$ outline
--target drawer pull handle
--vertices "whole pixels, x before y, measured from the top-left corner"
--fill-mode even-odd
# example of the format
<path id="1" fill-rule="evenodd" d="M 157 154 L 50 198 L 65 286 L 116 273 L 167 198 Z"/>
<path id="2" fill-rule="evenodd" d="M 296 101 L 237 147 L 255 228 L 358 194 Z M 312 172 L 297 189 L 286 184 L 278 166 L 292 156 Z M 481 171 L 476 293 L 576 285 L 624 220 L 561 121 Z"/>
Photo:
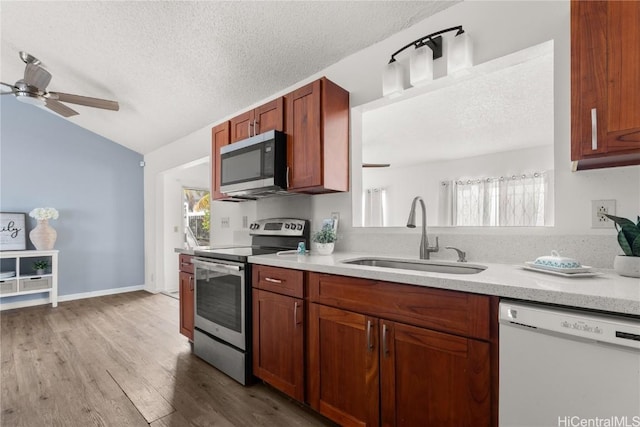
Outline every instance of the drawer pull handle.
<path id="1" fill-rule="evenodd" d="M 270 278 L 271 277 L 266 277 L 264 280 L 271 283 L 281 284 L 282 282 L 282 280 Z"/>
<path id="2" fill-rule="evenodd" d="M 598 109 L 595 108 L 591 109 L 591 120 L 592 130 L 591 128 L 592 136 L 592 150 L 596 151 L 598 148 L 597 122 L 597 110 Z"/>
<path id="3" fill-rule="evenodd" d="M 296 301 L 294 304 L 294 328 L 297 327 L 298 322 L 297 319 L 298 306 L 298 302 Z"/>
<path id="4" fill-rule="evenodd" d="M 373 349 L 373 345 L 371 337 L 371 332 L 372 324 L 371 320 L 367 320 L 366 334 L 367 336 L 367 348 L 370 353 Z"/>
<path id="5" fill-rule="evenodd" d="M 382 327 L 382 333 L 383 355 L 384 353 L 385 357 L 388 357 L 389 351 L 388 352 L 387 335 L 387 328 L 386 324 L 383 324 Z"/>

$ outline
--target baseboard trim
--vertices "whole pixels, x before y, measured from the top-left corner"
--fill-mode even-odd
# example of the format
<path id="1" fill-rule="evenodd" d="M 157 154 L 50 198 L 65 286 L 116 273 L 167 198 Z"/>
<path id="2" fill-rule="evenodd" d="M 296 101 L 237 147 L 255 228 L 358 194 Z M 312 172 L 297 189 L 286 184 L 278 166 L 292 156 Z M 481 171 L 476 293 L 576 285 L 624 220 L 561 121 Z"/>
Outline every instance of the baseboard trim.
<path id="1" fill-rule="evenodd" d="M 58 302 L 62 302 L 97 297 L 117 294 L 137 291 L 142 290 L 146 290 L 144 285 L 140 285 L 136 286 L 133 286 L 117 288 L 88 292 L 64 295 L 58 296 Z M 31 300 L 23 301 L 9 302 L 5 303 L 0 301 L 0 311 L 18 308 L 30 307 L 40 305 L 50 304 L 50 299 L 46 297 Z M 6 298 L 11 298 L 7 296 Z"/>

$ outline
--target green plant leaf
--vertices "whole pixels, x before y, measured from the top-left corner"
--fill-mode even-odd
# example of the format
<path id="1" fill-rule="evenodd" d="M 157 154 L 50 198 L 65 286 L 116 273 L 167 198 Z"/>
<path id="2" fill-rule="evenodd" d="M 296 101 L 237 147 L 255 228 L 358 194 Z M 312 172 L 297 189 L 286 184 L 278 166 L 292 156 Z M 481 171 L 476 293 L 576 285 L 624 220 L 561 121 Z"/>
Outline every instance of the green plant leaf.
<path id="1" fill-rule="evenodd" d="M 635 227 L 638 227 L 632 221 L 626 218 L 620 217 L 615 216 L 607 214 L 603 215 L 613 221 L 617 224 L 621 226 L 628 225 Z"/>
<path id="2" fill-rule="evenodd" d="M 633 224 L 628 224 L 626 223 L 621 226 L 621 231 L 623 232 L 630 247 L 638 236 L 640 236 L 640 229 Z"/>
<path id="3" fill-rule="evenodd" d="M 640 257 L 640 236 L 638 236 L 633 242 L 631 249 L 632 249 L 632 255 L 636 257 Z"/>
<path id="4" fill-rule="evenodd" d="M 618 234 L 618 242 L 625 255 L 630 256 L 632 256 L 633 252 L 631 246 L 627 240 L 627 239 L 622 230 L 620 230 Z"/>

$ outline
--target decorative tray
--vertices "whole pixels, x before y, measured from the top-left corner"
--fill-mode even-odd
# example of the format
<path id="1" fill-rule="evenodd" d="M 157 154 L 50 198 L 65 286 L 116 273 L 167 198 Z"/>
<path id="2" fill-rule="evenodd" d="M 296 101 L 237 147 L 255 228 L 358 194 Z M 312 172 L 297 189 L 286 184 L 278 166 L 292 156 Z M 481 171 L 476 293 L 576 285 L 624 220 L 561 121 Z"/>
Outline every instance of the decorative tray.
<path id="1" fill-rule="evenodd" d="M 524 269 L 549 274 L 565 277 L 591 277 L 603 274 L 593 270 L 592 267 L 587 266 L 583 266 L 579 268 L 556 268 L 549 266 L 540 265 L 533 262 L 525 262 Z"/>

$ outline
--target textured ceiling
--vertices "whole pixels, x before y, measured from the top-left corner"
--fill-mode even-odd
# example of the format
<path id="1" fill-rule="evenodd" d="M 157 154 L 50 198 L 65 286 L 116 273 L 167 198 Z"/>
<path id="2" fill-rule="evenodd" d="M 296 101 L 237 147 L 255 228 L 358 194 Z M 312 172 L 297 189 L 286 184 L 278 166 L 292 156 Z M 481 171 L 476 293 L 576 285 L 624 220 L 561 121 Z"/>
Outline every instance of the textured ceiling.
<path id="1" fill-rule="evenodd" d="M 48 90 L 116 100 L 120 103 L 121 111 L 115 112 L 70 105 L 81 114 L 68 120 L 136 151 L 145 154 L 286 88 L 347 56 L 418 22 L 452 4 L 448 2 L 351 1 L 347 2 L 193 2 L 189 1 L 59 2 L 2 1 L 0 5 L 1 43 L 0 81 L 12 84 L 22 77 L 25 64 L 17 57 L 20 50 L 26 51 L 41 60 L 53 75 Z"/>

